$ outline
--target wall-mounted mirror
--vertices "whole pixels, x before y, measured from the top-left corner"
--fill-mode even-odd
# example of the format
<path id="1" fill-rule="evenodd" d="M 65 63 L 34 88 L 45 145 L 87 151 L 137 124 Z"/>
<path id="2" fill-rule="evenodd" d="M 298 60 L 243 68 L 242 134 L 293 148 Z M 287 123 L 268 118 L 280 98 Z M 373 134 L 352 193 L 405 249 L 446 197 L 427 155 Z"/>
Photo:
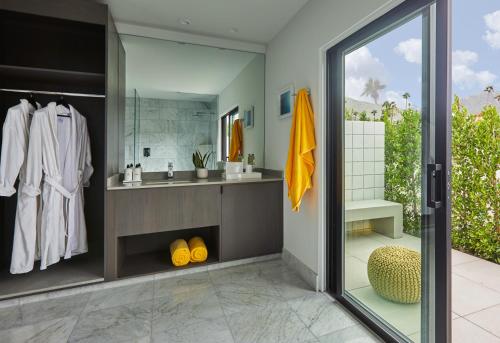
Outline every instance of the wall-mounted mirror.
<path id="1" fill-rule="evenodd" d="M 264 118 L 265 56 L 260 54 L 189 44 L 150 38 L 127 35 L 121 35 L 127 58 L 126 63 L 127 92 L 125 122 L 125 163 L 141 163 L 145 172 L 166 171 L 169 163 L 173 163 L 174 170 L 193 170 L 192 153 L 198 150 L 203 154 L 212 152 L 207 168 L 212 169 L 221 169 L 221 161 L 245 158 L 250 154 L 255 154 L 255 167 L 264 167 Z"/>

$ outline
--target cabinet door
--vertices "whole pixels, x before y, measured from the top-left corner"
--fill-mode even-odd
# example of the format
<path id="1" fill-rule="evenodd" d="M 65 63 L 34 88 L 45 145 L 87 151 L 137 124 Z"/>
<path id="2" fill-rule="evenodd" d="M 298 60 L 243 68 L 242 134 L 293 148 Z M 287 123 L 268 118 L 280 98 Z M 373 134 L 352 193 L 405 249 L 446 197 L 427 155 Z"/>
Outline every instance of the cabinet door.
<path id="1" fill-rule="evenodd" d="M 283 242 L 283 187 L 282 182 L 271 182 L 269 183 L 257 183 L 223 186 L 222 191 L 221 245 L 221 260 L 225 261 L 282 252 Z"/>

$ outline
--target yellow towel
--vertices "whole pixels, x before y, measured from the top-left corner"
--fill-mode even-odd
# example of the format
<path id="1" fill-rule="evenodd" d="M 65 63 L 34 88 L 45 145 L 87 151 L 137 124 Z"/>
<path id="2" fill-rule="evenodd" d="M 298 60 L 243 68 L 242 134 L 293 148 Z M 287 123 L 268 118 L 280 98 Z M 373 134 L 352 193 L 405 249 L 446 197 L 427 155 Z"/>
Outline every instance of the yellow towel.
<path id="1" fill-rule="evenodd" d="M 302 88 L 297 94 L 290 133 L 290 139 L 288 155 L 286 166 L 285 175 L 288 187 L 288 196 L 291 202 L 293 211 L 298 211 L 300 207 L 302 199 L 307 189 L 311 188 L 311 177 L 315 169 L 315 164 L 313 151 L 316 147 L 314 121 L 314 114 L 309 100 L 308 91 Z"/>
<path id="2" fill-rule="evenodd" d="M 207 248 L 202 238 L 197 236 L 192 238 L 188 241 L 188 245 L 190 250 L 190 261 L 193 262 L 202 262 L 206 261 L 208 254 Z"/>
<path id="3" fill-rule="evenodd" d="M 233 162 L 238 161 L 238 157 L 239 155 L 243 155 L 243 133 L 242 129 L 241 120 L 238 119 L 234 121 L 231 133 L 230 149 L 229 156 L 229 161 Z"/>
<path id="4" fill-rule="evenodd" d="M 176 266 L 182 266 L 187 265 L 190 261 L 190 251 L 188 245 L 185 240 L 181 239 L 177 239 L 170 244 L 170 250 L 172 263 Z"/>

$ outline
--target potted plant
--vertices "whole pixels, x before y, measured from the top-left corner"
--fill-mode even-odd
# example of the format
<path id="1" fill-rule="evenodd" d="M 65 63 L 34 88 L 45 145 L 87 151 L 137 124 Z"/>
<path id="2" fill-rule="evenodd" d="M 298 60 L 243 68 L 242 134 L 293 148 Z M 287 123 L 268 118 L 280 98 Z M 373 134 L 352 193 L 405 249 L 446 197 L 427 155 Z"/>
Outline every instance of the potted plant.
<path id="1" fill-rule="evenodd" d="M 201 154 L 199 150 L 197 150 L 192 156 L 193 163 L 195 167 L 197 176 L 197 178 L 201 179 L 205 179 L 208 178 L 208 170 L 206 167 L 209 159 L 212 153 L 213 152 L 208 152 L 203 155 Z"/>
<path id="2" fill-rule="evenodd" d="M 252 154 L 248 154 L 246 169 L 247 174 L 248 173 L 251 173 L 253 171 L 253 167 L 255 164 L 255 156 L 252 152 Z"/>

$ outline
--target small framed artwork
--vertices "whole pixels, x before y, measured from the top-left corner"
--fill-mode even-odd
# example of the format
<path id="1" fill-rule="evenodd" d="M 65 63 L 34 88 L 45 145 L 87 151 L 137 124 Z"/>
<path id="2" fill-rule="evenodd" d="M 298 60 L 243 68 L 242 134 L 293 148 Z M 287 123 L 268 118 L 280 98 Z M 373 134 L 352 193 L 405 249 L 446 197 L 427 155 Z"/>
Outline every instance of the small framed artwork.
<path id="1" fill-rule="evenodd" d="M 279 94 L 279 116 L 281 119 L 291 117 L 293 113 L 294 99 L 294 87 L 293 85 L 289 85 L 281 90 Z"/>
<path id="2" fill-rule="evenodd" d="M 254 105 L 253 107 L 252 105 L 250 110 L 245 110 L 244 113 L 244 127 L 247 128 L 253 128 L 254 126 Z"/>

